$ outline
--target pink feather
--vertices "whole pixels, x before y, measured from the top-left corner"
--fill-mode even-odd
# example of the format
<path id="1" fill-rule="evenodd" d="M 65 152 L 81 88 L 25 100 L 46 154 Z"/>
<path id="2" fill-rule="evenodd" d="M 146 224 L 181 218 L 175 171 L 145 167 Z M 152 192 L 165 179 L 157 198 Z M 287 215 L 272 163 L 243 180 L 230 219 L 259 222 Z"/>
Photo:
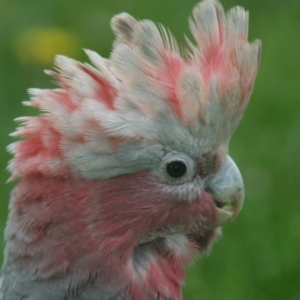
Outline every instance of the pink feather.
<path id="1" fill-rule="evenodd" d="M 147 300 L 154 299 L 182 300 L 181 286 L 184 282 L 184 268 L 198 253 L 205 253 L 219 234 L 218 204 L 206 187 L 209 179 L 215 177 L 225 163 L 229 141 L 243 115 L 252 91 L 259 64 L 260 41 L 251 44 L 247 41 L 248 15 L 242 8 L 231 9 L 226 16 L 220 3 L 214 0 L 204 0 L 194 8 L 189 24 L 197 45 L 190 44 L 185 58 L 180 55 L 176 41 L 162 26 L 160 30 L 151 21 L 138 21 L 124 12 L 113 18 L 111 23 L 116 39 L 110 59 L 104 59 L 94 52 L 85 50 L 93 65 L 86 64 L 58 55 L 55 61 L 56 71 L 47 71 L 57 82 L 60 88 L 52 90 L 29 89 L 31 100 L 23 104 L 38 108 L 42 113 L 37 117 L 18 118 L 22 125 L 11 135 L 24 138 L 8 146 L 14 156 L 8 167 L 12 175 L 11 179 L 21 179 L 12 193 L 9 219 L 6 232 L 7 254 L 0 296 L 5 290 L 10 300 L 20 293 L 18 281 L 28 287 L 40 281 L 55 287 L 46 289 L 54 295 L 58 288 L 63 291 L 62 297 L 86 292 L 95 287 L 102 293 L 118 292 L 121 299 Z M 184 162 L 187 171 L 184 178 L 169 178 L 167 172 L 168 160 L 173 157 L 178 162 Z M 34 288 L 30 299 L 37 300 Z M 9 283 L 12 275 L 15 285 Z"/>

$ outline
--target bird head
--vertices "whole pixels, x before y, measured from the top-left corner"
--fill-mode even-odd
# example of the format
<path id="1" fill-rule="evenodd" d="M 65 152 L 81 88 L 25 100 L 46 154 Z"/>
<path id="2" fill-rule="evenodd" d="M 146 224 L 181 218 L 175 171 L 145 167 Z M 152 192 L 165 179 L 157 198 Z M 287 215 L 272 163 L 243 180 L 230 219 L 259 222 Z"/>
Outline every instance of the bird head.
<path id="1" fill-rule="evenodd" d="M 57 56 L 55 60 L 56 71 L 46 71 L 56 80 L 60 88 L 51 90 L 30 89 L 31 100 L 24 104 L 36 107 L 43 112 L 38 116 L 18 119 L 24 124 L 13 134 L 26 138 L 13 144 L 9 148 L 15 155 L 9 167 L 13 178 L 23 178 L 15 195 L 15 205 L 31 212 L 19 219 L 26 228 L 26 235 L 34 226 L 44 224 L 42 235 L 46 242 L 46 235 L 61 242 L 45 243 L 60 257 L 62 273 L 69 269 L 82 269 L 87 265 L 93 270 L 115 269 L 129 264 L 134 270 L 134 253 L 157 244 L 187 261 L 197 252 L 207 250 L 224 222 L 237 216 L 242 207 L 244 198 L 244 184 L 239 170 L 228 154 L 229 142 L 243 115 L 250 97 L 259 65 L 260 41 L 248 42 L 248 13 L 239 7 L 232 9 L 226 14 L 218 1 L 206 0 L 195 6 L 189 22 L 195 43 L 188 41 L 182 54 L 170 31 L 147 20 L 139 21 L 123 12 L 112 19 L 111 26 L 116 36 L 110 59 L 104 59 L 93 51 L 85 50 L 92 64 L 82 63 L 63 56 Z M 54 258 L 50 255 L 46 265 L 38 269 L 54 273 Z M 115 280 L 114 272 L 105 271 L 106 277 Z M 11 220 L 18 217 L 12 212 Z M 68 259 L 67 252 L 72 254 Z"/>

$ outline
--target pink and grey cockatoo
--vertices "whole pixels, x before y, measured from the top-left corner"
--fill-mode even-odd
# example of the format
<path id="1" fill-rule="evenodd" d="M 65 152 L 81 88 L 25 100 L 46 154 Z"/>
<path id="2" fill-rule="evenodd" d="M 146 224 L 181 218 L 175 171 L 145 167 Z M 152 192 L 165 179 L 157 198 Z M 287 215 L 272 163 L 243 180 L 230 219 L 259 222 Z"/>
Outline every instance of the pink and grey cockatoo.
<path id="1" fill-rule="evenodd" d="M 90 50 L 85 51 L 93 65 L 81 63 L 59 55 L 55 61 L 57 71 L 47 71 L 61 88 L 50 90 L 30 89 L 31 101 L 24 103 L 42 110 L 40 116 L 19 118 L 22 124 L 13 135 L 24 138 L 8 147 L 14 156 L 9 166 L 13 179 L 21 178 L 11 195 L 9 216 L 5 234 L 6 244 L 0 291 L 0 300 L 149 300 L 154 299 L 177 300 L 182 299 L 181 287 L 184 281 L 184 267 L 198 255 L 207 251 L 220 232 L 220 225 L 238 214 L 243 204 L 244 194 L 243 180 L 236 165 L 227 153 L 229 140 L 237 127 L 247 106 L 259 65 L 260 41 L 251 44 L 247 41 L 248 13 L 238 6 L 226 14 L 218 0 L 204 0 L 195 7 L 189 22 L 196 45 L 189 42 L 183 58 L 171 33 L 162 27 L 157 28 L 150 20 L 138 21 L 124 12 L 112 18 L 111 25 L 116 37 L 110 59 L 105 59 Z"/>

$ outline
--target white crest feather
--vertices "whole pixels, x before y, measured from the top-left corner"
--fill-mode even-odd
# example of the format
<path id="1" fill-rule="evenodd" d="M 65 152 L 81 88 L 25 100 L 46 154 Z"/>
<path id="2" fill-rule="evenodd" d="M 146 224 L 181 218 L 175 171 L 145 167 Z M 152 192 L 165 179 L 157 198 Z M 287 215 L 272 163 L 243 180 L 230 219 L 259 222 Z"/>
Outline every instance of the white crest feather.
<path id="1" fill-rule="evenodd" d="M 150 168 L 152 162 L 160 159 L 163 151 L 175 150 L 196 158 L 222 144 L 227 144 L 238 124 L 248 103 L 258 69 L 261 45 L 258 40 L 251 44 L 247 41 L 248 27 L 248 13 L 239 7 L 230 10 L 226 15 L 220 3 L 215 0 L 204 0 L 195 6 L 189 21 L 190 27 L 197 44 L 188 43 L 186 56 L 180 54 L 179 47 L 171 33 L 161 25 L 157 26 L 149 20 L 138 21 L 126 13 L 122 13 L 114 17 L 110 23 L 116 38 L 110 58 L 106 60 L 91 50 L 85 50 L 93 65 L 81 63 L 63 56 L 57 56 L 55 60 L 57 72 L 45 71 L 56 79 L 61 88 L 54 90 L 30 89 L 31 101 L 24 104 L 37 107 L 45 112 L 41 117 L 41 126 L 46 127 L 45 131 L 30 131 L 34 121 L 27 121 L 14 135 L 40 136 L 44 152 L 52 139 L 43 135 L 54 134 L 63 155 L 74 169 L 88 178 L 106 178 L 120 174 Z M 134 168 L 130 165 L 135 157 L 143 161 Z M 109 175 L 103 173 L 104 166 L 113 171 Z M 19 173 L 25 171 L 25 164 L 19 168 Z M 50 171 L 46 164 L 44 169 Z"/>

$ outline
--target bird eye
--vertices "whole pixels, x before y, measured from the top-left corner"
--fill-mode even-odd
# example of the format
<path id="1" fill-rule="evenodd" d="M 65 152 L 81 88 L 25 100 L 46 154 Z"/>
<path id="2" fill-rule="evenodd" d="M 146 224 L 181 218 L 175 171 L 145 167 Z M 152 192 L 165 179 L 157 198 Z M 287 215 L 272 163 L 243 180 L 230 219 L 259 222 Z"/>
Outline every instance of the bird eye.
<path id="1" fill-rule="evenodd" d="M 187 171 L 187 167 L 184 162 L 180 161 L 175 161 L 168 163 L 166 167 L 167 174 L 171 177 L 175 178 L 179 178 L 185 175 Z"/>
<path id="2" fill-rule="evenodd" d="M 164 182 L 168 182 L 170 184 L 179 184 L 193 180 L 197 173 L 197 167 L 196 162 L 183 152 L 172 151 L 167 153 L 162 159 L 159 169 L 159 175 Z"/>

